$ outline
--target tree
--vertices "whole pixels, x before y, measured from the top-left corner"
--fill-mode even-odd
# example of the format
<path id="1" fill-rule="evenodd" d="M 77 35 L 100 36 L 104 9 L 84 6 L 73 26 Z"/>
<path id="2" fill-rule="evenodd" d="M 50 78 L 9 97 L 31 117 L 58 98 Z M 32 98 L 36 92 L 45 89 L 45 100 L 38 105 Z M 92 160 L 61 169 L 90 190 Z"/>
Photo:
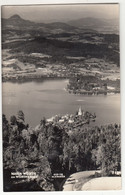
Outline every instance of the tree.
<path id="1" fill-rule="evenodd" d="M 116 135 L 114 136 L 113 134 L 115 130 L 116 129 L 111 130 L 113 131 L 110 137 L 109 136 L 107 132 L 107 136 L 109 137 L 106 137 L 105 141 L 95 149 L 92 152 L 92 158 L 94 162 L 95 160 L 96 165 L 98 165 L 102 171 L 102 175 L 110 175 L 114 170 L 114 175 L 117 170 L 118 170 L 120 166 L 121 152 L 120 142 L 120 138 L 119 134 L 117 137 Z M 104 140 L 103 138 L 102 142 Z"/>
<path id="2" fill-rule="evenodd" d="M 9 142 L 9 132 L 10 134 L 9 129 L 10 127 L 5 115 L 3 113 L 2 118 L 2 122 L 3 136 L 3 147 L 7 147 L 7 146 Z"/>
<path id="3" fill-rule="evenodd" d="M 23 111 L 20 110 L 19 112 L 18 110 L 17 117 L 18 122 L 24 122 L 25 120 Z"/>
<path id="4" fill-rule="evenodd" d="M 46 118 L 44 116 L 43 118 L 40 122 L 40 125 L 44 125 L 42 126 L 44 127 L 46 123 Z"/>
<path id="5" fill-rule="evenodd" d="M 26 125 L 25 125 L 24 121 L 25 123 L 25 119 L 23 111 L 19 110 L 21 111 L 18 111 L 17 116 L 17 123 L 19 134 L 20 134 L 23 129 L 26 129 L 26 126 L 29 127 Z"/>
<path id="6" fill-rule="evenodd" d="M 14 115 L 10 117 L 10 121 L 11 125 L 16 125 L 17 121 L 16 117 Z"/>
<path id="7" fill-rule="evenodd" d="M 37 183 L 38 183 L 40 187 L 46 191 L 53 191 L 55 190 L 53 184 L 52 179 L 51 175 L 52 176 L 50 165 L 47 158 L 43 156 L 40 158 L 40 163 L 37 169 L 37 172 L 39 175 L 37 179 Z"/>

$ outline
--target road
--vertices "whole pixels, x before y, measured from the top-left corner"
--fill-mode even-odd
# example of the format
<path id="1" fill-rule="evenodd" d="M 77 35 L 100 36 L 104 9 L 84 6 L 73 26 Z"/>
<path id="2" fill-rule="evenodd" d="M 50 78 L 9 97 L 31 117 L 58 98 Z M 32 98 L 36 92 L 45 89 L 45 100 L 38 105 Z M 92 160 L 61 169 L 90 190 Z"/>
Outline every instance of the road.
<path id="1" fill-rule="evenodd" d="M 71 175 L 70 176 L 66 181 L 63 186 L 63 191 L 77 191 L 81 190 L 82 187 L 84 183 L 85 183 L 91 179 L 95 176 L 95 172 L 99 173 L 101 171 L 97 171 L 93 170 L 95 171 L 84 171 L 75 173 Z"/>
<path id="2" fill-rule="evenodd" d="M 119 176 L 115 177 L 101 177 L 92 179 L 87 182 L 83 185 L 81 189 L 83 191 L 85 191 L 90 190 L 88 191 L 95 190 L 121 190 L 121 177 L 117 177 Z"/>

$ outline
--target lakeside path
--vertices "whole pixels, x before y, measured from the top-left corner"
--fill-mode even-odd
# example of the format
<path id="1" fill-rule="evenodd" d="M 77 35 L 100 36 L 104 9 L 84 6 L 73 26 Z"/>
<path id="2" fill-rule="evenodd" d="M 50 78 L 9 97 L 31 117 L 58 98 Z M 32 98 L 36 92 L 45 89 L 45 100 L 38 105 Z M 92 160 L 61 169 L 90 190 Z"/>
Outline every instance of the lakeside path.
<path id="1" fill-rule="evenodd" d="M 84 171 L 75 173 L 71 175 L 70 176 L 66 181 L 63 186 L 63 191 L 80 191 L 84 183 L 85 183 L 90 180 L 94 177 L 95 179 L 95 173 L 99 173 L 101 171 L 97 171 L 93 170 L 95 171 Z"/>

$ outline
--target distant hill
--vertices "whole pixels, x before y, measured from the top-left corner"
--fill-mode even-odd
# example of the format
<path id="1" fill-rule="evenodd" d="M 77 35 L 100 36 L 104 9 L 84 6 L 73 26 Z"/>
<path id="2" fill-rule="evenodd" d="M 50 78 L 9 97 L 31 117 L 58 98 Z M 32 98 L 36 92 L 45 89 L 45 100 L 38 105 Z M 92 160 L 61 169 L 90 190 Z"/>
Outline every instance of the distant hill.
<path id="1" fill-rule="evenodd" d="M 76 20 L 72 20 L 66 23 L 62 22 L 44 23 L 38 23 L 23 19 L 20 16 L 16 14 L 7 19 L 2 18 L 2 29 L 13 29 L 17 30 L 28 29 L 33 29 L 37 30 L 41 29 L 44 32 L 49 33 L 47 32 L 51 33 L 51 31 L 56 30 L 55 32 L 57 33 L 72 32 L 78 32 L 78 33 L 82 30 L 84 33 L 86 30 L 91 32 L 94 31 L 98 31 L 102 33 L 114 33 L 118 34 L 119 30 L 119 23 L 118 19 L 104 19 L 88 17 L 86 18 L 81 18 Z"/>
<path id="2" fill-rule="evenodd" d="M 70 21 L 67 23 L 62 22 L 44 23 L 39 23 L 33 22 L 29 20 L 26 20 L 20 17 L 20 16 L 16 14 L 7 19 L 3 18 L 2 19 L 2 29 L 9 29 L 20 30 L 24 30 L 28 29 L 35 30 L 33 29 L 37 30 L 41 29 L 42 31 L 51 33 L 51 31 L 55 30 L 60 33 L 65 33 L 63 32 L 71 33 L 75 32 L 77 33 L 81 32 L 81 27 L 83 28 L 84 26 L 84 29 L 82 29 L 82 32 L 94 32 L 96 31 L 96 27 L 100 26 L 102 24 L 101 20 L 97 19 L 96 21 L 94 18 L 83 18 L 78 20 Z"/>
<path id="3" fill-rule="evenodd" d="M 78 20 L 68 22 L 71 24 L 68 24 L 60 22 L 48 23 L 47 24 L 43 23 L 38 23 L 23 19 L 18 15 L 14 15 L 7 19 L 2 19 L 2 36 L 3 46 L 2 44 L 3 49 L 11 49 L 13 53 L 17 53 L 24 52 L 25 54 L 36 53 L 40 53 L 47 54 L 53 57 L 49 59 L 49 63 L 62 62 L 67 64 L 67 60 L 64 56 L 81 57 L 86 57 L 88 56 L 96 58 L 106 58 L 110 61 L 116 62 L 119 67 L 119 45 L 118 47 L 119 40 L 119 36 L 115 34 L 115 30 L 110 30 L 114 28 L 113 20 L 106 20 L 91 18 L 82 18 Z M 111 22 L 113 27 L 109 26 Z M 106 33 L 110 31 L 110 35 Z M 99 33 L 103 31 L 104 34 Z M 97 29 L 100 31 L 98 34 Z M 92 30 L 95 28 L 96 30 Z"/>
<path id="4" fill-rule="evenodd" d="M 11 27 L 9 26 L 14 27 L 18 27 L 22 28 L 28 26 L 35 25 L 35 23 L 28 20 L 23 19 L 18 15 L 14 15 L 9 18 L 7 19 L 2 18 L 2 27 Z"/>
<path id="5" fill-rule="evenodd" d="M 73 30 L 77 28 L 72 25 L 67 24 L 62 22 L 55 22 L 53 23 L 44 24 L 44 26 L 51 29 L 56 29 L 54 28 L 58 29 L 59 28 L 65 30 L 70 30 L 68 31 Z M 41 25 L 41 24 L 42 23 L 38 24 Z"/>
<path id="6" fill-rule="evenodd" d="M 119 28 L 119 20 L 117 19 L 110 19 L 96 18 L 88 17 L 86 18 L 81 18 L 76 20 L 72 20 L 68 22 L 67 23 L 67 24 L 75 26 L 79 28 L 85 28 L 83 29 L 87 28 L 90 29 L 88 28 L 95 30 L 103 32 L 107 31 L 111 32 L 109 31 L 115 32 L 113 31 L 117 32 Z"/>
<path id="7" fill-rule="evenodd" d="M 113 48 L 108 48 L 108 43 L 103 42 L 97 45 L 97 44 L 90 43 L 72 42 L 59 40 L 55 39 L 51 39 L 40 36 L 36 37 L 35 36 L 32 40 L 22 41 L 24 42 L 17 40 L 19 41 L 8 43 L 4 43 L 3 47 L 1 48 L 6 49 L 11 49 L 13 53 L 20 53 L 20 51 L 26 54 L 35 53 L 41 53 L 52 56 L 52 58 L 49 58 L 50 62 L 49 60 L 50 63 L 61 62 L 65 63 L 65 56 L 80 57 L 86 57 L 88 56 L 92 58 L 102 58 L 102 59 L 106 57 L 107 60 L 112 61 L 118 65 L 119 67 L 119 53 L 112 49 Z M 108 41 L 112 40 L 110 38 L 108 39 L 107 37 L 107 41 Z M 115 38 L 114 36 L 114 42 L 117 37 Z M 66 63 L 67 65 L 67 60 Z"/>
<path id="8" fill-rule="evenodd" d="M 41 28 L 39 27 L 45 28 L 49 30 L 57 29 L 61 29 L 65 31 L 72 31 L 78 28 L 77 27 L 72 26 L 68 24 L 60 22 L 50 23 L 38 23 L 27 20 L 26 20 L 22 18 L 18 15 L 14 15 L 9 18 L 7 19 L 2 18 L 2 27 L 3 29 L 8 28 L 20 29 L 25 28 L 23 29 L 27 28 L 25 29 L 30 28 Z"/>
<path id="9" fill-rule="evenodd" d="M 67 23 L 71 25 L 73 24 L 74 26 L 81 27 L 87 27 L 85 26 L 89 27 L 93 27 L 96 26 L 96 27 L 108 24 L 105 22 L 107 21 L 103 21 L 100 19 L 88 17 L 86 18 L 81 18 L 76 20 L 72 20 Z"/>

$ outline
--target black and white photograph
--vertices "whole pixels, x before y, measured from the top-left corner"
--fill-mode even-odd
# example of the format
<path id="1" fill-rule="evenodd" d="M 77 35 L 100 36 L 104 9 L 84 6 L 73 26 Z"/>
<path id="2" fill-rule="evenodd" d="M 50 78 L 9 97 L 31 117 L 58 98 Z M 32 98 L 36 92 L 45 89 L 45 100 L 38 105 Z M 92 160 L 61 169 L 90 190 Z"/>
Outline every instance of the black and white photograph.
<path id="1" fill-rule="evenodd" d="M 6 192 L 75 191 L 116 190 L 121 190 L 122 186 L 121 171 L 121 116 L 120 59 L 120 8 L 119 3 L 84 3 L 82 4 L 77 3 L 73 4 L 7 5 L 1 6 L 1 15 L 2 75 L 2 129 L 3 181 L 3 191 Z"/>

